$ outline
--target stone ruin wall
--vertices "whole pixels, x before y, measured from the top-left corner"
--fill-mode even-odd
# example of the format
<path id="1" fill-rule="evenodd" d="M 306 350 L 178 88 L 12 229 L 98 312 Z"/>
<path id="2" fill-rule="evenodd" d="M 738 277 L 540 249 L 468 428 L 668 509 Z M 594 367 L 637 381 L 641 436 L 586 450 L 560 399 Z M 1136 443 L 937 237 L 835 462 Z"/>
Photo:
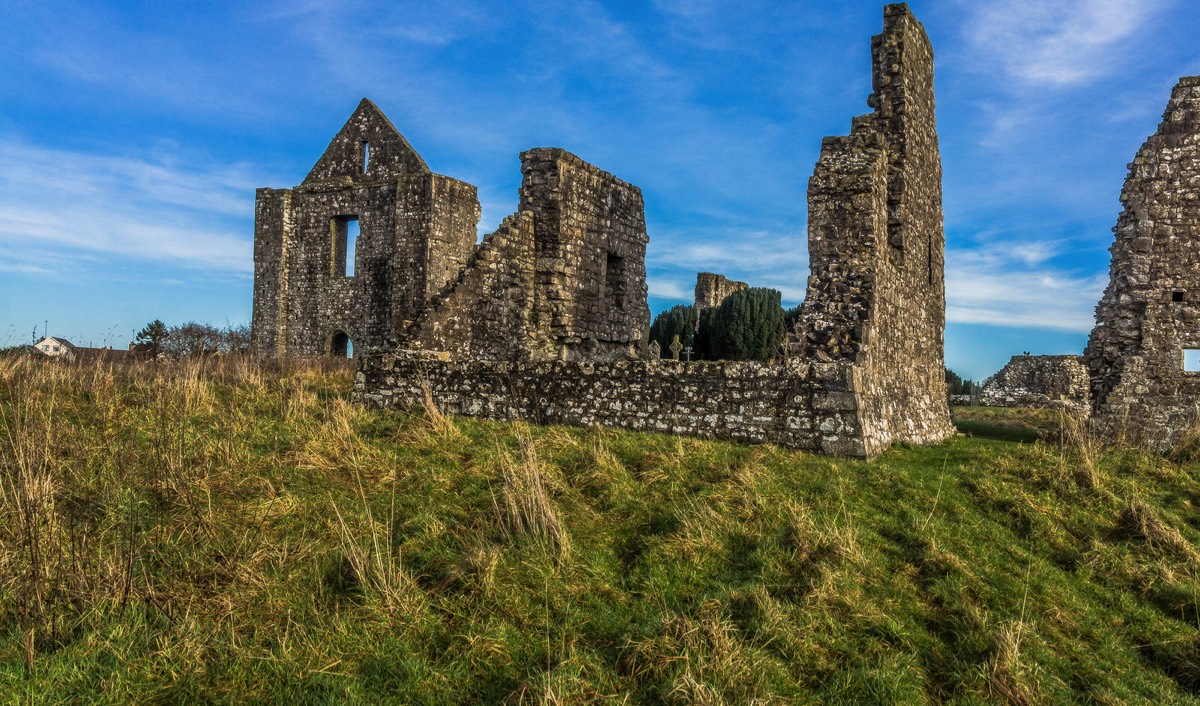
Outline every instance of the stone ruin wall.
<path id="1" fill-rule="evenodd" d="M 1112 434 L 1121 434 L 1158 451 L 1170 450 L 1181 434 L 1200 422 L 1200 373 L 1184 371 L 1184 349 L 1200 349 L 1200 77 L 1184 77 L 1174 89 L 1158 131 L 1145 142 L 1130 165 L 1121 196 L 1123 210 L 1114 229 L 1115 239 L 1111 249 L 1110 282 L 1096 309 L 1096 323 L 1084 354 L 1091 378 L 1093 417 Z"/>
<path id="2" fill-rule="evenodd" d="M 933 50 L 922 27 L 904 4 L 886 6 L 884 32 L 871 40 L 874 63 L 872 104 L 874 112 L 854 119 L 850 136 L 826 138 L 809 187 L 809 254 L 812 271 L 801 319 L 796 326 L 799 354 L 815 362 L 841 361 L 852 366 L 864 442 L 872 455 L 897 438 L 916 443 L 935 443 L 953 433 L 945 392 L 943 338 L 945 311 L 941 171 L 934 112 Z"/>
<path id="3" fill-rule="evenodd" d="M 798 449 L 838 455 L 866 456 L 866 450 L 857 438 L 859 426 L 846 368 L 823 370 L 824 385 L 818 390 L 810 369 L 817 366 L 799 362 L 776 366 L 750 362 L 709 362 L 685 364 L 673 361 L 563 362 L 516 363 L 472 360 L 448 360 L 404 352 L 361 359 L 355 390 L 360 399 L 375 406 L 413 408 L 423 403 L 426 386 L 443 412 L 499 420 L 521 420 L 540 424 L 591 425 L 757 443 L 767 442 Z"/>
<path id="4" fill-rule="evenodd" d="M 254 302 L 252 322 L 252 347 L 262 356 L 313 356 L 331 354 L 334 336 L 342 334 L 359 349 L 393 347 L 402 337 L 408 321 L 418 314 L 431 294 L 441 290 L 462 268 L 475 248 L 475 226 L 480 212 L 475 186 L 433 173 L 375 105 L 364 99 L 302 184 L 292 189 L 258 189 L 256 201 Z M 345 222 L 357 218 L 360 230 L 353 256 L 353 276 L 345 276 Z"/>
<path id="5" fill-rule="evenodd" d="M 445 411 L 489 418 L 606 426 L 773 443 L 838 455 L 872 457 L 894 442 L 931 443 L 953 434 L 945 394 L 942 349 L 944 318 L 940 165 L 933 114 L 933 53 L 923 29 L 903 4 L 885 7 L 885 32 L 873 40 L 873 114 L 854 119 L 851 136 L 827 139 L 809 187 L 811 276 L 803 316 L 797 327 L 803 357 L 783 365 L 649 361 L 504 362 L 462 358 L 469 346 L 429 344 L 428 349 L 361 355 L 355 388 L 357 398 L 380 407 L 423 405 L 427 392 Z M 569 165 L 582 173 L 559 178 L 523 164 L 522 213 L 533 214 L 507 223 L 494 250 L 511 249 L 521 271 L 504 273 L 506 256 L 476 257 L 480 293 L 522 289 L 529 275 L 521 255 L 529 248 L 531 228 L 536 252 L 534 309 L 538 312 L 537 291 L 557 292 L 548 322 L 538 318 L 537 326 L 548 326 L 553 340 L 602 356 L 609 341 L 633 350 L 646 328 L 625 334 L 592 324 L 611 292 L 598 286 L 596 274 L 575 280 L 576 272 L 599 263 L 571 244 L 603 239 L 614 202 L 624 215 L 629 203 L 571 159 Z M 643 265 L 645 231 L 639 191 L 632 220 L 641 230 L 607 243 L 605 256 Z M 631 324 L 645 306 L 644 269 L 635 288 L 626 292 L 638 314 L 615 320 Z M 530 302 L 522 298 L 511 303 L 516 319 Z M 543 241 L 538 233 L 544 227 L 555 236 Z"/>
<path id="6" fill-rule="evenodd" d="M 717 307 L 729 296 L 735 293 L 750 288 L 747 283 L 728 279 L 724 275 L 708 272 L 700 272 L 697 276 L 694 297 L 694 306 L 697 311 L 703 309 Z"/>
<path id="7" fill-rule="evenodd" d="M 641 190 L 559 148 L 530 150 L 521 155 L 523 179 L 520 211 L 507 218 L 497 231 L 485 237 L 466 266 L 449 286 L 432 298 L 401 339 L 405 349 L 440 351 L 457 358 L 517 361 L 558 360 L 624 360 L 638 358 L 650 323 L 644 264 L 647 239 Z"/>
<path id="8" fill-rule="evenodd" d="M 1068 355 L 1046 356 L 1017 355 L 1013 357 L 997 374 L 987 379 L 981 389 L 979 403 L 986 406 L 1014 407 L 1019 406 L 1071 410 L 1085 412 L 1090 411 L 1090 378 L 1081 356 Z"/>

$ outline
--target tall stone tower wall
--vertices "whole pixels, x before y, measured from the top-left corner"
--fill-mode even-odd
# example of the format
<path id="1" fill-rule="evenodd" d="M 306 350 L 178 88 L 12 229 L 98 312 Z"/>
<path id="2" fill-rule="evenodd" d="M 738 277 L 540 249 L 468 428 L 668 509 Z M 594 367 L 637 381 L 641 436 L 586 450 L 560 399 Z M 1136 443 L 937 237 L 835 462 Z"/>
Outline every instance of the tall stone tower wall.
<path id="1" fill-rule="evenodd" d="M 1114 229 L 1115 239 L 1111 249 L 1110 282 L 1096 309 L 1096 323 L 1084 355 L 1091 376 L 1093 410 L 1096 421 L 1127 433 L 1151 448 L 1167 451 L 1182 433 L 1200 423 L 1200 373 L 1185 370 L 1186 350 L 1200 350 L 1200 77 L 1184 77 L 1174 89 L 1158 131 L 1145 142 L 1130 165 L 1121 196 L 1123 210 Z"/>
<path id="2" fill-rule="evenodd" d="M 804 355 L 818 361 L 840 361 L 850 365 L 862 440 L 868 456 L 898 438 L 920 443 L 940 440 L 953 433 L 944 387 L 944 246 L 940 160 L 934 111 L 933 50 L 923 28 L 904 3 L 885 7 L 884 32 L 872 39 L 874 112 L 854 119 L 850 136 L 826 138 L 809 187 L 809 253 L 812 273 L 797 334 Z"/>

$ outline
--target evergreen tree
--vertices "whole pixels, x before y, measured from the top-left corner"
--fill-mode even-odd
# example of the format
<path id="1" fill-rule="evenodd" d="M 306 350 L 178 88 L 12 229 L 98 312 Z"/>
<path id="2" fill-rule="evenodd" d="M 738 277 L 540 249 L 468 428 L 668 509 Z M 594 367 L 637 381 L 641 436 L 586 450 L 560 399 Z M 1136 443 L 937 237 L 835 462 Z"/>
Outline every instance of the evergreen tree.
<path id="1" fill-rule="evenodd" d="M 698 315 L 698 326 L 693 340 L 694 358 L 702 360 L 713 360 L 718 359 L 712 344 L 712 333 L 715 321 L 719 313 L 719 307 L 710 307 L 700 311 Z"/>
<path id="2" fill-rule="evenodd" d="M 803 311 L 803 301 L 801 303 L 790 309 L 784 311 L 785 332 L 791 332 L 799 321 Z"/>
<path id="3" fill-rule="evenodd" d="M 726 298 L 708 319 L 702 318 L 701 322 L 702 330 L 708 323 L 706 345 L 712 359 L 772 361 L 784 337 L 784 312 L 781 306 L 781 293 L 777 290 L 762 288 L 750 288 L 735 293 Z"/>
<path id="4" fill-rule="evenodd" d="M 136 334 L 134 350 L 139 352 L 146 353 L 151 358 L 157 358 L 162 351 L 168 333 L 166 325 L 160 320 L 156 319 L 148 324 Z"/>
<path id="5" fill-rule="evenodd" d="M 661 350 L 661 356 L 666 359 L 671 356 L 669 347 L 677 334 L 680 341 L 685 348 L 693 345 L 696 316 L 694 307 L 690 305 L 677 305 L 657 315 L 652 323 L 649 336 L 650 340 L 658 342 Z"/>

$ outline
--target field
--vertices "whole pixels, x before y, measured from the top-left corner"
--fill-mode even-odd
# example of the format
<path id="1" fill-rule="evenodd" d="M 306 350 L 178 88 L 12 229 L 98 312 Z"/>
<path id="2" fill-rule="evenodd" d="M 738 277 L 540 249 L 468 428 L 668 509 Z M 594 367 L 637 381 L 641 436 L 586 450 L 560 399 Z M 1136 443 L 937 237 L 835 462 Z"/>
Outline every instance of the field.
<path id="1" fill-rule="evenodd" d="M 957 421 L 966 434 L 933 448 L 896 448 L 872 463 L 819 457 L 787 450 L 664 436 L 447 418 L 434 409 L 413 413 L 371 411 L 348 403 L 349 368 L 289 365 L 266 367 L 239 359 L 157 365 L 71 366 L 12 358 L 0 360 L 0 700 L 11 703 L 116 702 L 793 704 L 798 703 L 1194 703 L 1200 684 L 1200 476 L 1189 455 L 1166 459 L 1097 444 L 1080 424 L 1029 410 L 965 410 Z"/>

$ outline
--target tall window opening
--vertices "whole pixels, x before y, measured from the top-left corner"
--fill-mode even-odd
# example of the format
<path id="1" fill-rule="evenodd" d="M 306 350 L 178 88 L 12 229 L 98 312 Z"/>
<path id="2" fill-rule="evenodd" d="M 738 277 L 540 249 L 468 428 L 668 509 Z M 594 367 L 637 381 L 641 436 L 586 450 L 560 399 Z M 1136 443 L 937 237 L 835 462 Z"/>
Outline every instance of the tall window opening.
<path id="1" fill-rule="evenodd" d="M 329 353 L 332 357 L 339 358 L 353 358 L 353 343 L 346 333 L 342 331 L 337 331 L 330 337 Z"/>
<path id="2" fill-rule="evenodd" d="M 370 146 L 369 142 L 364 141 L 361 143 L 362 149 L 362 173 L 365 174 L 369 168 L 370 158 Z"/>
<path id="3" fill-rule="evenodd" d="M 1195 349 L 1185 348 L 1183 351 L 1183 361 L 1184 371 L 1189 372 L 1200 372 L 1200 349 Z"/>
<path id="4" fill-rule="evenodd" d="M 360 234 L 360 225 L 357 216 L 335 216 L 331 221 L 331 275 L 335 276 L 354 277 L 355 273 L 356 245 Z"/>
<path id="5" fill-rule="evenodd" d="M 607 253 L 605 277 L 605 299 L 610 309 L 623 309 L 625 301 L 625 267 L 624 258 L 611 252 Z"/>

